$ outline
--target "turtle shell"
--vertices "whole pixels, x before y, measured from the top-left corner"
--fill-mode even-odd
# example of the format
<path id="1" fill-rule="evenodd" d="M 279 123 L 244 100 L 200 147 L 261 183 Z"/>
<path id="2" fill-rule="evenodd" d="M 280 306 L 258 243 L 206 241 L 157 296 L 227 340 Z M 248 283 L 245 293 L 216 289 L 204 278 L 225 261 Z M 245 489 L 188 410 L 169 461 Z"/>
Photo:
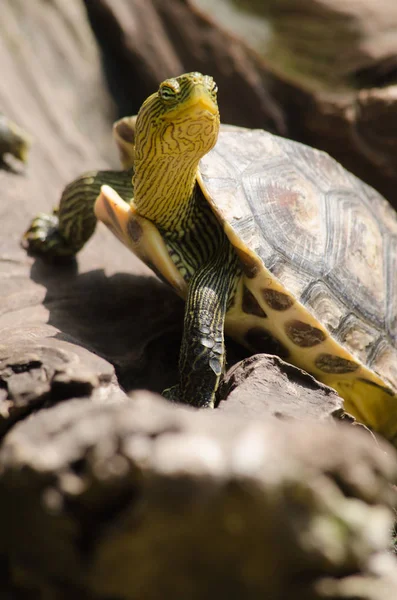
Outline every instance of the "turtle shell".
<path id="1" fill-rule="evenodd" d="M 347 401 L 346 408 L 361 420 L 390 437 L 397 436 L 397 251 L 397 219 L 394 211 L 380 194 L 347 171 L 326 153 L 263 131 L 223 127 L 214 149 L 201 160 L 198 179 L 203 191 L 240 258 L 243 274 L 233 303 L 226 316 L 226 331 L 255 352 L 268 350 L 270 342 L 278 354 L 336 388 Z"/>

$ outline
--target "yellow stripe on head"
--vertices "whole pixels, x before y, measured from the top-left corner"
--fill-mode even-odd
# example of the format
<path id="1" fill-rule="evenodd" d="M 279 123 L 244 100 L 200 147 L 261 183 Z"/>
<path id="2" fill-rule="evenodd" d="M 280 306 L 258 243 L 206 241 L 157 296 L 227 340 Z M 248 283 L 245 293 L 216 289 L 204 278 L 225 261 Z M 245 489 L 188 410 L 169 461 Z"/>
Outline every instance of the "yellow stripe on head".
<path id="1" fill-rule="evenodd" d="M 162 226 L 167 222 L 170 209 L 176 210 L 180 204 L 190 198 L 196 179 L 197 167 L 200 159 L 215 145 L 219 130 L 219 116 L 216 85 L 212 77 L 193 72 L 169 79 L 161 83 L 158 91 L 150 96 L 143 104 L 137 116 L 135 135 L 135 156 L 134 197 L 138 212 Z"/>

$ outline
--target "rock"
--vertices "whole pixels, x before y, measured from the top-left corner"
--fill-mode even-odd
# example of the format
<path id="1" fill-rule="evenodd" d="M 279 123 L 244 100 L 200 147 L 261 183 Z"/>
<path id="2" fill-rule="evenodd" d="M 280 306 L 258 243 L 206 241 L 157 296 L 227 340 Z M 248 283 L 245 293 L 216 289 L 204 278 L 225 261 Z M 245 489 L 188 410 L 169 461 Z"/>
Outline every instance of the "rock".
<path id="1" fill-rule="evenodd" d="M 0 57 L 5 84 L 0 90 L 0 108 L 28 131 L 33 140 L 27 167 L 17 172 L 0 169 L 0 183 L 2 194 L 2 233 L 0 240 L 0 353 L 3 364 L 2 376 L 7 380 L 0 392 L 3 405 L 4 426 L 40 404 L 46 393 L 55 401 L 55 391 L 60 389 L 53 379 L 55 366 L 71 364 L 76 371 L 81 369 L 117 382 L 113 364 L 126 389 L 145 387 L 158 391 L 175 382 L 183 304 L 171 290 L 167 290 L 141 262 L 125 249 L 101 225 L 74 264 L 49 264 L 30 258 L 20 246 L 21 236 L 33 217 L 40 211 L 50 212 L 57 203 L 64 185 L 83 171 L 117 165 L 116 150 L 111 138 L 112 121 L 116 115 L 102 72 L 99 53 L 80 0 L 67 3 L 56 2 L 52 10 L 42 3 L 26 3 L 21 0 L 4 0 L 0 30 Z M 8 364 L 20 364 L 17 378 Z M 19 51 L 15 52 L 15 39 L 19 40 Z M 93 357 L 92 351 L 104 358 Z"/>
<path id="2" fill-rule="evenodd" d="M 28 157 L 29 148 L 31 143 L 30 136 L 20 128 L 17 124 L 13 122 L 4 115 L 0 114 L 0 164 L 2 163 L 7 165 L 6 158 L 7 155 L 13 155 L 18 161 L 26 162 Z"/>
<path id="3" fill-rule="evenodd" d="M 9 350 L 4 346 L 0 348 L 0 438 L 4 435 L 13 424 L 32 412 L 71 398 L 86 397 L 103 402 L 125 400 L 126 396 L 118 386 L 114 368 L 105 360 L 76 345 L 59 340 L 49 339 L 41 344 L 22 340 L 9 346 Z"/>
<path id="4" fill-rule="evenodd" d="M 166 405 L 143 394 L 128 399 L 123 390 L 143 387 L 158 391 L 176 382 L 183 303 L 101 227 L 73 264 L 49 264 L 29 258 L 19 246 L 22 234 L 37 211 L 50 212 L 65 184 L 83 171 L 118 165 L 111 139 L 111 122 L 118 116 L 101 71 L 103 59 L 112 92 L 122 89 L 131 104 L 117 92 L 118 105 L 133 113 L 163 77 L 194 69 L 213 72 L 221 88 L 221 107 L 225 120 L 291 134 L 302 113 L 302 137 L 315 130 L 335 136 L 337 149 L 345 141 L 343 109 L 331 128 L 323 115 L 325 104 L 312 111 L 313 97 L 273 75 L 252 52 L 181 0 L 136 2 L 124 0 L 27 3 L 22 0 L 3 0 L 0 29 L 0 55 L 4 85 L 0 86 L 0 108 L 34 137 L 27 168 L 0 170 L 2 201 L 0 249 L 0 435 L 5 437 L 0 447 L 0 596 L 15 599 L 16 587 L 27 600 L 39 597 L 92 599 L 233 597 L 256 598 L 347 598 L 388 599 L 395 596 L 394 559 L 386 555 L 394 493 L 388 482 L 396 480 L 394 451 L 347 429 L 267 421 L 253 424 L 221 413 L 238 404 L 232 397 L 218 411 L 202 414 Z M 376 121 L 376 103 L 369 99 L 365 119 Z M 85 15 L 84 4 L 101 45 L 101 57 Z M 329 395 L 324 414 L 333 414 L 333 398 Z M 297 385 L 301 376 L 279 369 Z"/>
<path id="5" fill-rule="evenodd" d="M 187 0 L 189 4 L 206 10 L 223 26 L 231 30 L 267 59 L 268 63 L 279 73 L 284 73 L 299 85 L 314 89 L 330 89 L 362 86 L 369 87 L 384 84 L 393 79 L 397 63 L 396 42 L 393 32 L 397 25 L 397 7 L 394 0 L 381 0 L 376 5 L 370 0 L 355 0 L 349 4 L 341 0 L 299 0 L 299 9 L 296 0 L 223 0 L 215 5 L 209 0 Z"/>
<path id="6" fill-rule="evenodd" d="M 282 419 L 296 419 L 303 420 L 312 419 L 317 421 L 330 420 L 343 417 L 343 400 L 334 390 L 319 382 L 315 378 L 298 368 L 273 355 L 260 354 L 249 357 L 233 366 L 224 377 L 218 392 L 219 399 L 218 410 L 238 415 L 242 417 L 265 418 L 272 416 Z"/>
<path id="7" fill-rule="evenodd" d="M 0 551 L 10 562 L 14 585 L 36 589 L 40 597 L 100 599 L 213 598 L 226 597 L 283 599 L 374 598 L 389 600 L 396 594 L 395 559 L 387 553 L 396 494 L 389 484 L 397 479 L 396 452 L 355 431 L 342 427 L 283 422 L 233 419 L 219 411 L 200 411 L 178 408 L 144 392 L 134 394 L 128 403 L 99 405 L 83 399 L 66 402 L 40 412 L 15 426 L 5 438 L 0 453 Z"/>
<path id="8" fill-rule="evenodd" d="M 393 0 L 383 0 L 375 5 L 371 0 L 356 0 L 352 4 L 338 0 L 304 0 L 299 3 L 299 19 L 296 18 L 296 0 L 287 0 L 262 3 L 252 0 L 237 0 L 254 16 L 266 23 L 267 39 L 260 42 L 261 51 L 280 79 L 274 88 L 275 99 L 285 108 L 290 116 L 290 135 L 300 140 L 328 151 L 347 168 L 382 192 L 396 208 L 397 202 L 395 191 L 396 155 L 395 133 L 392 124 L 397 113 L 395 74 L 397 63 L 397 46 L 395 36 L 390 33 L 397 25 L 397 6 Z M 252 38 L 245 36 L 250 45 Z"/>
<path id="9" fill-rule="evenodd" d="M 261 127 L 274 131 L 286 132 L 285 117 L 281 108 L 274 100 L 270 91 L 271 74 L 259 67 L 245 47 L 237 40 L 218 28 L 201 13 L 195 10 L 187 0 L 149 0 L 142 2 L 127 0 L 83 0 L 104 56 L 106 76 L 119 108 L 120 116 L 136 113 L 144 99 L 155 90 L 163 79 L 186 72 L 195 71 L 211 74 L 217 82 L 219 90 L 218 98 L 222 122 L 253 127 Z"/>
<path id="10" fill-rule="evenodd" d="M 144 4 L 122 0 L 102 0 L 98 3 L 86 0 L 93 17 L 105 24 L 109 12 L 119 19 L 120 36 L 104 49 L 109 57 L 123 56 L 123 68 L 136 72 L 137 68 L 145 69 L 144 81 L 150 81 L 151 90 L 165 77 L 193 69 L 211 73 L 218 82 L 220 90 L 220 106 L 222 121 L 250 127 L 260 127 L 327 151 L 343 165 L 383 194 L 396 207 L 396 153 L 392 123 L 397 110 L 394 87 L 397 50 L 393 27 L 397 22 L 397 12 L 394 0 L 383 0 L 374 4 L 372 0 L 356 0 L 352 3 L 335 0 L 303 0 L 299 2 L 299 15 L 296 11 L 296 0 L 271 0 L 265 3 L 252 0 L 224 0 L 215 4 L 209 0 L 152 0 Z M 150 39 L 150 49 L 135 36 L 128 36 L 128 31 L 147 31 L 147 24 L 153 18 L 156 23 L 156 34 Z M 242 12 L 233 13 L 224 9 L 236 5 L 252 10 L 248 24 Z M 362 104 L 366 94 L 374 97 L 370 111 Z M 164 39 L 168 33 L 166 53 Z"/>

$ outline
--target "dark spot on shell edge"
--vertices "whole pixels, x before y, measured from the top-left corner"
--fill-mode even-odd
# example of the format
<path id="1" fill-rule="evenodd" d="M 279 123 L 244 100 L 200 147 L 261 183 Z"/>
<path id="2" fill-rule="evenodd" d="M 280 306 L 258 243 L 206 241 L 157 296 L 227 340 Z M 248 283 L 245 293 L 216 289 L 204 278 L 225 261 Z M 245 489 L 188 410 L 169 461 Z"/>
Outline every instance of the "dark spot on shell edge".
<path id="1" fill-rule="evenodd" d="M 298 346 L 305 348 L 312 347 L 323 342 L 327 336 L 323 331 L 304 322 L 299 320 L 292 320 L 285 323 L 285 330 L 287 335 L 292 342 Z"/>
<path id="2" fill-rule="evenodd" d="M 294 299 L 289 295 L 270 288 L 266 288 L 261 290 L 262 295 L 264 299 L 268 306 L 274 310 L 279 311 L 284 311 L 290 308 L 294 303 Z"/>
<path id="3" fill-rule="evenodd" d="M 339 356 L 325 353 L 322 353 L 317 356 L 315 360 L 315 366 L 319 369 L 325 373 L 332 374 L 344 374 L 353 372 L 357 370 L 359 366 L 358 364 L 352 361 Z"/>
<path id="4" fill-rule="evenodd" d="M 243 312 L 247 314 L 251 314 L 259 317 L 266 318 L 267 316 L 257 301 L 255 297 L 249 289 L 245 286 L 243 286 L 242 308 Z"/>
<path id="5" fill-rule="evenodd" d="M 127 226 L 127 230 L 128 234 L 135 243 L 139 242 L 140 238 L 142 237 L 143 231 L 141 226 L 137 220 L 133 218 L 129 218 Z"/>

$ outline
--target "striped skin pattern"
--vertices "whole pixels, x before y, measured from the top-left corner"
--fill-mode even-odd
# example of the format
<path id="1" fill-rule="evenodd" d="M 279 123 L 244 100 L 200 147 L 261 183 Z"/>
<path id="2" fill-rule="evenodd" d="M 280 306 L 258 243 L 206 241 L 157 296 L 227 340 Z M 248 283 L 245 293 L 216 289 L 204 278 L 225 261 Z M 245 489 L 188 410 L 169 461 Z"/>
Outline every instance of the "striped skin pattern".
<path id="1" fill-rule="evenodd" d="M 57 257 L 72 257 L 79 252 L 95 231 L 97 220 L 93 210 L 96 199 L 100 192 L 101 186 L 105 184 L 112 186 L 127 203 L 132 198 L 133 190 L 131 180 L 133 169 L 124 171 L 94 171 L 83 175 L 66 186 L 62 194 L 59 206 L 52 214 L 41 213 L 33 219 L 23 238 L 23 244 L 32 254 Z"/>
<path id="2" fill-rule="evenodd" d="M 166 245 L 171 260 L 186 283 L 186 307 L 179 365 L 180 378 L 179 385 L 164 392 L 168 398 L 202 406 L 213 406 L 220 377 L 224 369 L 224 320 L 229 300 L 236 288 L 239 272 L 236 256 L 218 222 L 205 200 L 195 181 L 199 160 L 215 145 L 219 129 L 219 114 L 216 99 L 216 86 L 212 78 L 198 73 L 191 73 L 162 83 L 157 93 L 149 97 L 141 107 L 136 121 L 135 140 L 134 207 L 140 217 L 155 223 Z"/>
<path id="3" fill-rule="evenodd" d="M 187 300 L 181 349 L 179 385 L 165 392 L 166 397 L 200 406 L 212 406 L 225 362 L 224 330 L 253 352 L 275 352 L 338 390 L 345 399 L 347 411 L 397 444 L 397 378 L 396 325 L 397 286 L 395 280 L 397 249 L 397 219 L 382 197 L 347 172 L 326 154 L 264 132 L 222 125 L 217 145 L 219 125 L 215 84 L 211 78 L 193 72 L 161 83 L 159 90 L 145 101 L 137 117 L 128 117 L 114 125 L 123 167 L 134 167 L 133 186 L 124 185 L 117 174 L 103 186 L 95 204 L 95 213 L 126 245 Z M 72 207 L 77 184 L 73 183 L 62 211 L 70 224 L 75 219 Z M 89 221 L 79 229 L 85 234 L 89 229 Z M 71 239 L 73 229 L 62 228 Z M 89 203 L 92 209 L 95 181 Z"/>
<path id="4" fill-rule="evenodd" d="M 384 288 L 379 283 L 379 269 L 384 259 L 377 232 L 390 245 L 396 231 L 395 214 L 376 193 L 347 172 L 327 155 L 298 144 L 265 133 L 225 127 L 214 149 L 202 158 L 198 175 L 199 185 L 188 208 L 193 218 L 179 230 L 162 232 L 172 261 L 187 283 L 191 282 L 199 265 L 217 248 L 210 245 L 220 237 L 213 214 L 239 257 L 242 270 L 229 285 L 225 330 L 252 351 L 272 351 L 312 373 L 319 379 L 336 388 L 346 400 L 346 408 L 358 418 L 392 440 L 396 440 L 397 426 L 394 368 L 396 364 L 394 337 L 385 332 L 387 306 L 386 300 L 392 289 L 391 282 Z M 194 348 L 200 345 L 191 333 L 180 356 L 188 363 Z M 351 243 L 346 237 L 356 224 L 359 228 Z M 390 260 L 391 265 L 397 253 L 392 244 Z M 355 268 L 363 281 L 353 281 Z M 324 212 L 324 193 L 329 207 Z M 393 277 L 393 270 L 387 266 L 386 271 Z M 185 336 L 190 324 L 185 322 Z M 329 262 L 333 255 L 335 268 Z M 369 249 L 361 248 L 366 241 Z M 383 305 L 374 301 L 378 296 Z"/>
<path id="5" fill-rule="evenodd" d="M 216 87 L 211 77 L 194 73 L 161 83 L 158 93 L 152 95 L 144 102 L 138 114 L 136 125 L 134 190 L 134 203 L 140 215 L 149 219 L 164 231 L 178 230 L 182 232 L 192 226 L 193 192 L 196 185 L 196 176 L 199 159 L 215 145 L 219 128 L 219 114 L 216 102 Z"/>

